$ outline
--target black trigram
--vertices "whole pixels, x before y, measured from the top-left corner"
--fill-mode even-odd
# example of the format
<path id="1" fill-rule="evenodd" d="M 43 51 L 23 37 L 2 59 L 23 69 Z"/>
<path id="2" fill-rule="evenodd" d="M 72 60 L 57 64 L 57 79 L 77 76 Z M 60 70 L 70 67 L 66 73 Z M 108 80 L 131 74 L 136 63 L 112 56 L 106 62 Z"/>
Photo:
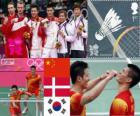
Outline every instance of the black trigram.
<path id="1" fill-rule="evenodd" d="M 66 110 L 66 109 L 63 108 L 61 112 L 63 114 L 65 114 Z"/>
<path id="2" fill-rule="evenodd" d="M 54 101 L 52 99 L 49 99 L 48 103 L 50 104 Z"/>
<path id="3" fill-rule="evenodd" d="M 64 104 L 67 102 L 65 101 L 67 100 L 63 99 L 60 101 Z"/>
<path id="4" fill-rule="evenodd" d="M 48 111 L 51 115 L 53 113 L 52 110 L 53 109 L 48 109 Z"/>

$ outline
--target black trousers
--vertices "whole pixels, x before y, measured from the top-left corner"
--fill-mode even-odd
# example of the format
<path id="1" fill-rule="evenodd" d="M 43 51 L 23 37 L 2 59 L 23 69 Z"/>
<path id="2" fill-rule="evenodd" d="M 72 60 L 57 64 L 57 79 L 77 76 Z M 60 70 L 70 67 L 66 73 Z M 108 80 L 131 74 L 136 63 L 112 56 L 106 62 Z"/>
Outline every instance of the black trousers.
<path id="1" fill-rule="evenodd" d="M 69 58 L 69 57 L 68 53 L 64 54 L 60 53 L 58 53 L 58 58 Z"/>
<path id="2" fill-rule="evenodd" d="M 75 50 L 71 50 L 71 56 L 70 54 L 71 58 L 86 58 L 86 56 L 85 51 Z"/>

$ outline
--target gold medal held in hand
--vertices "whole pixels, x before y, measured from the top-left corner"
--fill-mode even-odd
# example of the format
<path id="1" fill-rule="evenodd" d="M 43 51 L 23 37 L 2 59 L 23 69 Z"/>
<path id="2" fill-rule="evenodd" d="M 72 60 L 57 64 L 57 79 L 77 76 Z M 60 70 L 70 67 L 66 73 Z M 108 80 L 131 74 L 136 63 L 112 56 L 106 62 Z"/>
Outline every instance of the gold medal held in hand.
<path id="1" fill-rule="evenodd" d="M 30 33 L 28 32 L 24 32 L 23 37 L 26 39 L 30 39 L 31 37 Z"/>
<path id="2" fill-rule="evenodd" d="M 84 28 L 84 26 L 83 25 L 79 25 L 79 31 L 83 32 Z"/>
<path id="3" fill-rule="evenodd" d="M 55 48 L 58 49 L 60 49 L 62 45 L 61 42 L 58 41 L 56 44 Z"/>

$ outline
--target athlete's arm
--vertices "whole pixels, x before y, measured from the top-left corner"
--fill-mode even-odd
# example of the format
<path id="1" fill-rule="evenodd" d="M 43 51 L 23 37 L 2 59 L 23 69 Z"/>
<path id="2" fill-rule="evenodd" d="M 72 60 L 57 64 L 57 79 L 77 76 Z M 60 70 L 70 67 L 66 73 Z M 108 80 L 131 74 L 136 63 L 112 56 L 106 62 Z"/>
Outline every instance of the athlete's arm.
<path id="1" fill-rule="evenodd" d="M 105 79 L 104 79 L 100 82 L 94 87 L 88 91 L 83 94 L 81 101 L 81 105 L 84 105 L 90 102 L 100 95 L 103 90 L 108 82 L 116 75 L 116 72 L 112 71 L 111 71 Z"/>

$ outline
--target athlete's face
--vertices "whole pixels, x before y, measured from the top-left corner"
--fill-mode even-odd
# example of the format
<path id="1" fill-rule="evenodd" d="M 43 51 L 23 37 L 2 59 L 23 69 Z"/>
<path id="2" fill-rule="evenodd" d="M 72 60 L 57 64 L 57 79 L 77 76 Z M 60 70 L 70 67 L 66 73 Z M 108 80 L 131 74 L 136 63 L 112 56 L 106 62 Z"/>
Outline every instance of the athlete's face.
<path id="1" fill-rule="evenodd" d="M 130 74 L 131 70 L 127 67 L 128 68 L 124 68 L 121 72 L 118 72 L 116 79 L 118 82 L 118 83 L 123 84 L 130 83 L 132 80 L 130 76 Z"/>
<path id="2" fill-rule="evenodd" d="M 60 13 L 59 15 L 59 19 L 60 23 L 63 23 L 66 19 L 66 17 L 64 13 Z"/>
<path id="3" fill-rule="evenodd" d="M 80 16 L 81 12 L 80 8 L 75 8 L 74 10 L 74 14 L 76 17 Z"/>
<path id="4" fill-rule="evenodd" d="M 31 14 L 32 18 L 34 18 L 38 17 L 38 13 L 39 13 L 37 9 L 38 8 L 32 8 L 31 10 Z"/>
<path id="5" fill-rule="evenodd" d="M 17 4 L 17 10 L 19 14 L 23 14 L 24 12 L 24 4 Z"/>
<path id="6" fill-rule="evenodd" d="M 15 9 L 14 5 L 10 4 L 8 6 L 8 10 L 9 14 L 15 14 Z"/>
<path id="7" fill-rule="evenodd" d="M 47 7 L 47 16 L 49 17 L 53 17 L 54 16 L 54 12 L 53 8 L 49 7 L 48 9 Z"/>
<path id="8" fill-rule="evenodd" d="M 35 74 L 36 70 L 35 68 L 31 68 L 31 73 L 34 74 Z"/>
<path id="9" fill-rule="evenodd" d="M 80 80 L 80 84 L 83 89 L 86 89 L 87 87 L 87 86 L 89 79 L 89 73 L 87 68 L 86 70 L 85 68 L 83 77 L 79 78 L 82 80 Z"/>
<path id="10" fill-rule="evenodd" d="M 12 88 L 11 91 L 12 94 L 15 95 L 17 90 L 16 88 Z"/>

